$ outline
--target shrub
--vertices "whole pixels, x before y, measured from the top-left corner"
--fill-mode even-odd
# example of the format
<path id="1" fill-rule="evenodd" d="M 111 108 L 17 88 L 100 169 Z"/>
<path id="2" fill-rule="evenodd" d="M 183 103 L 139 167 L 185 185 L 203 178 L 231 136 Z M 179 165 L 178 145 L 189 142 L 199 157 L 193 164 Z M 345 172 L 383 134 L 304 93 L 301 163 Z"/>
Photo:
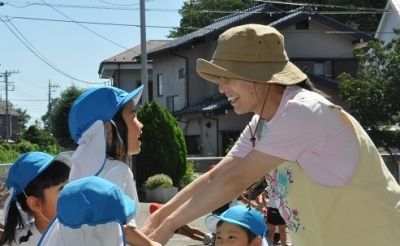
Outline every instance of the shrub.
<path id="1" fill-rule="evenodd" d="M 173 183 L 171 178 L 167 175 L 163 174 L 157 174 L 148 178 L 145 183 L 145 187 L 148 189 L 152 190 L 156 188 L 169 188 L 173 187 Z"/>
<path id="2" fill-rule="evenodd" d="M 138 113 L 138 117 L 144 126 L 141 138 L 142 140 L 141 151 L 137 158 L 137 182 L 139 185 L 143 184 L 146 179 L 151 176 L 158 173 L 163 173 L 171 177 L 175 186 L 178 186 L 179 182 L 186 172 L 186 162 L 187 151 L 183 133 L 176 120 L 167 109 L 161 107 L 155 102 L 146 103 Z"/>
<path id="3" fill-rule="evenodd" d="M 179 185 L 180 188 L 184 188 L 184 187 L 192 182 L 196 177 L 194 170 L 194 166 L 193 162 L 187 162 L 185 175 L 181 178 Z"/>

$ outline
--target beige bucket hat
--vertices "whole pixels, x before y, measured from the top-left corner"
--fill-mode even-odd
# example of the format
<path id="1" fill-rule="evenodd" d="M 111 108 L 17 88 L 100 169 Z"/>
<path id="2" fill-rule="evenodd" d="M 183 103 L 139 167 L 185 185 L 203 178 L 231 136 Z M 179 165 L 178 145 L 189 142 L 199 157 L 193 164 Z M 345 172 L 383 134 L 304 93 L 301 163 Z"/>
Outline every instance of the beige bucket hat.
<path id="1" fill-rule="evenodd" d="M 197 59 L 197 73 L 203 78 L 214 83 L 219 83 L 219 78 L 223 77 L 239 79 L 263 83 L 269 83 L 287 85 L 293 85 L 303 81 L 308 77 L 297 66 L 290 62 L 286 53 L 284 46 L 284 38 L 282 34 L 273 27 L 257 24 L 247 24 L 229 29 L 219 36 L 217 47 L 210 61 L 202 59 Z"/>

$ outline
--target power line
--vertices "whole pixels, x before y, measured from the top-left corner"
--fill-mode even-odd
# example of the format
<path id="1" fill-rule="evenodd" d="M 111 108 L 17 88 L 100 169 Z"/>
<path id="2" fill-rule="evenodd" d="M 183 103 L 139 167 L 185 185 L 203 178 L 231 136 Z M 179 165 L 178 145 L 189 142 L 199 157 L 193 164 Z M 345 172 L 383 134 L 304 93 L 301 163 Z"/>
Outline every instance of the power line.
<path id="1" fill-rule="evenodd" d="M 353 14 L 371 14 L 369 13 L 378 14 L 385 13 L 400 12 L 396 10 L 389 10 L 376 8 L 356 7 L 358 6 L 340 5 L 317 4 L 309 3 L 297 3 L 280 1 L 258 0 L 254 0 L 263 3 L 269 3 L 286 5 L 299 6 L 307 6 L 316 7 L 335 8 L 344 9 L 348 11 L 328 11 L 325 13 L 338 14 L 346 14 L 350 13 L 349 10 Z M 112 5 L 115 7 L 107 6 L 81 5 L 60 4 L 47 4 L 54 7 L 63 8 L 70 8 L 93 9 L 115 10 L 120 11 L 120 10 L 127 11 L 131 11 L 135 10 L 138 11 L 141 9 L 138 7 L 136 8 L 118 7 L 118 5 Z M 270 12 L 254 11 L 246 11 L 244 10 L 236 11 L 209 9 L 204 9 L 202 10 L 191 10 L 192 12 L 207 13 L 233 14 L 238 13 L 268 13 Z M 25 5 L 19 6 L 12 4 L 9 1 L 4 3 L 13 7 L 20 8 L 24 8 L 34 6 L 48 6 L 44 4 L 35 2 L 33 3 L 26 3 Z M 179 9 L 153 8 L 146 8 L 145 11 L 168 12 L 179 12 Z M 291 10 L 286 11 L 273 11 L 273 13 L 283 13 L 294 12 Z M 312 11 L 320 13 L 315 10 Z"/>
<path id="2" fill-rule="evenodd" d="M 6 22 L 3 18 L 0 18 L 0 22 L 1 20 L 4 24 L 17 39 L 26 47 L 29 51 L 46 64 L 52 68 L 56 71 L 65 76 L 73 80 L 88 84 L 104 84 L 101 82 L 90 82 L 82 80 L 79 79 L 71 75 L 70 75 L 58 68 L 54 65 L 46 58 L 37 53 L 35 48 L 30 46 L 29 43 L 25 42 L 23 37 L 22 39 Z M 22 33 L 17 29 L 16 29 L 18 33 Z M 11 22 L 9 19 L 8 22 Z M 14 28 L 17 28 L 14 26 L 13 24 Z"/>
<path id="3" fill-rule="evenodd" d="M 14 16 L 0 16 L 0 18 L 5 18 L 7 19 L 2 21 L 10 21 L 13 19 L 29 20 L 36 21 L 54 22 L 71 23 L 76 23 L 76 22 L 84 24 L 96 25 L 113 26 L 134 27 L 140 27 L 140 25 L 138 24 L 113 23 L 107 22 L 98 22 L 78 21 L 74 21 L 57 19 L 41 18 L 28 17 Z M 146 28 L 156 28 L 165 29 L 178 28 L 182 29 L 195 31 L 200 29 L 209 30 L 215 30 L 215 28 L 197 27 L 185 27 L 169 26 L 147 25 L 146 24 Z M 386 32 L 373 32 L 376 33 L 395 33 L 392 31 L 388 31 Z M 295 31 L 290 31 L 290 33 L 298 33 Z M 319 32 L 307 32 L 310 33 L 321 33 Z"/>
<path id="4" fill-rule="evenodd" d="M 73 22 L 80 26 L 91 33 L 101 38 L 102 39 L 107 41 L 121 48 L 127 50 L 125 49 L 129 49 L 128 48 L 121 45 L 115 42 L 100 34 L 94 31 L 82 24 L 77 22 L 73 19 L 59 10 L 55 8 L 48 4 L 47 3 L 46 1 L 42 0 L 40 0 L 44 3 L 49 7 L 60 14 L 68 19 Z"/>

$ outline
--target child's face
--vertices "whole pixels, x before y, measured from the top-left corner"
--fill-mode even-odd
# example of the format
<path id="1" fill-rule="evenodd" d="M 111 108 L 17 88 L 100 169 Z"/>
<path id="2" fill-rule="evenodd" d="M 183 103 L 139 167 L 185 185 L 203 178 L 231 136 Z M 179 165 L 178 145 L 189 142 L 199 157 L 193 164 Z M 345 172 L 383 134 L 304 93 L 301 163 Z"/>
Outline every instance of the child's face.
<path id="1" fill-rule="evenodd" d="M 246 231 L 238 226 L 230 223 L 224 222 L 218 226 L 216 231 L 216 235 L 215 246 L 245 246 L 252 245 L 248 243 L 248 236 Z"/>
<path id="2" fill-rule="evenodd" d="M 122 112 L 122 116 L 127 126 L 128 130 L 127 143 L 128 141 L 128 149 L 127 154 L 130 155 L 134 155 L 139 153 L 140 149 L 141 141 L 139 140 L 143 126 L 143 124 L 138 120 L 136 111 L 134 106 L 133 103 L 127 103 L 124 107 Z"/>
<path id="3" fill-rule="evenodd" d="M 44 189 L 44 197 L 42 201 L 41 199 L 42 209 L 42 215 L 50 221 L 54 218 L 56 214 L 57 205 L 57 201 L 60 192 L 66 183 L 67 182 L 63 182 L 55 186 L 52 186 L 48 188 Z"/>

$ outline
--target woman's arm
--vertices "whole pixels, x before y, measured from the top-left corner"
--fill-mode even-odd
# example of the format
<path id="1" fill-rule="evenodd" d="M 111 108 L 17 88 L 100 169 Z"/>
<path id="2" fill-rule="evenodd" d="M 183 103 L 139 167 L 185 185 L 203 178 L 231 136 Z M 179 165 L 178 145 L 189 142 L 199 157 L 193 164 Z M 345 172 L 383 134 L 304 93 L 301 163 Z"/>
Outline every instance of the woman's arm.
<path id="1" fill-rule="evenodd" d="M 228 170 L 232 168 L 239 162 L 240 158 L 236 158 L 231 156 L 226 156 L 212 169 L 199 177 L 183 189 L 169 201 L 151 215 L 146 221 L 141 231 L 148 235 L 158 227 L 166 218 L 183 204 L 205 188 L 203 187 L 208 187 L 207 184 L 209 180 L 224 173 Z"/>
<path id="2" fill-rule="evenodd" d="M 218 172 L 213 175 L 207 175 L 203 177 L 201 189 L 196 190 L 196 192 L 185 201 L 182 205 L 169 215 L 161 225 L 151 234 L 151 238 L 163 244 L 165 244 L 172 235 L 175 230 L 181 226 L 195 219 L 233 199 L 236 195 L 241 193 L 245 189 L 264 175 L 275 168 L 285 160 L 256 151 L 251 151 L 246 157 L 229 169 L 225 169 L 225 172 Z"/>

